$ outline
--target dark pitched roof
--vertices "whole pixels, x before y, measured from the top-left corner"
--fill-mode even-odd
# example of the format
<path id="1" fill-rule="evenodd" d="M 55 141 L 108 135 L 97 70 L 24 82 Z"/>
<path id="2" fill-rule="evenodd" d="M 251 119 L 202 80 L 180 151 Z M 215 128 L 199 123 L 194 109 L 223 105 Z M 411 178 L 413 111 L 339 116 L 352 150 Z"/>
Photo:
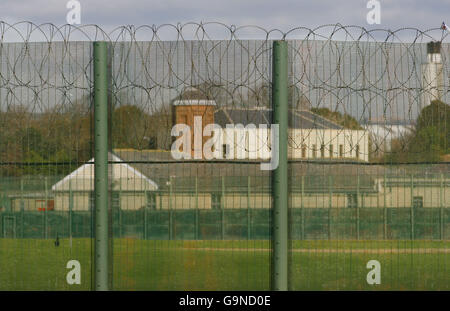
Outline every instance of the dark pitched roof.
<path id="1" fill-rule="evenodd" d="M 147 150 L 141 151 L 130 149 L 118 149 L 113 152 L 126 163 L 157 183 L 160 191 L 169 191 L 168 181 L 172 180 L 172 191 L 194 193 L 197 184 L 198 192 L 221 192 L 223 181 L 227 192 L 246 192 L 250 178 L 251 192 L 269 192 L 271 188 L 271 171 L 261 171 L 259 161 L 226 162 L 208 161 L 188 162 L 174 161 L 169 151 L 153 151 Z M 375 179 L 384 177 L 393 178 L 403 178 L 408 182 L 411 175 L 417 178 L 433 178 L 439 182 L 442 172 L 446 179 L 450 177 L 450 168 L 449 164 L 423 165 L 384 165 L 361 163 L 329 163 L 325 161 L 309 162 L 299 161 L 289 161 L 290 192 L 301 192 L 302 177 L 305 184 L 303 190 L 307 193 L 329 192 L 330 182 L 334 193 L 356 193 L 358 186 L 361 193 L 367 193 L 376 191 Z"/>
<path id="2" fill-rule="evenodd" d="M 253 109 L 231 108 L 223 108 L 216 111 L 214 116 L 215 120 L 214 122 L 224 128 L 225 128 L 226 124 L 243 124 L 244 126 L 250 123 L 257 125 L 262 124 L 272 124 L 272 109 Z M 290 128 L 301 129 L 342 129 L 343 127 L 325 118 L 306 110 L 289 110 L 289 124 Z"/>
<path id="3" fill-rule="evenodd" d="M 271 187 L 271 171 L 261 171 L 259 161 L 245 161 L 245 163 L 199 161 L 191 162 L 174 161 L 171 157 L 170 151 L 154 151 L 122 150 L 113 150 L 123 161 L 157 183 L 161 191 L 168 191 L 169 187 L 167 181 L 172 180 L 173 191 L 179 191 L 194 192 L 196 182 L 199 192 L 221 192 L 223 178 L 226 190 L 232 192 L 238 192 L 247 191 L 249 177 L 252 191 L 259 192 L 269 192 Z M 335 192 L 355 192 L 357 188 L 357 180 L 356 176 L 360 176 L 360 191 L 365 192 L 374 191 L 374 178 L 383 175 L 388 168 L 380 165 L 336 164 L 292 162 L 289 167 L 292 191 L 301 191 L 301 179 L 304 175 L 305 185 L 305 192 L 327 192 L 330 178 Z"/>
<path id="4" fill-rule="evenodd" d="M 310 111 L 304 110 L 293 110 L 293 113 L 299 117 L 293 119 L 294 124 L 293 128 L 299 128 L 310 129 L 314 128 L 319 129 L 343 129 L 343 127 L 325 118 Z M 298 122 L 299 126 L 296 126 L 295 122 Z"/>

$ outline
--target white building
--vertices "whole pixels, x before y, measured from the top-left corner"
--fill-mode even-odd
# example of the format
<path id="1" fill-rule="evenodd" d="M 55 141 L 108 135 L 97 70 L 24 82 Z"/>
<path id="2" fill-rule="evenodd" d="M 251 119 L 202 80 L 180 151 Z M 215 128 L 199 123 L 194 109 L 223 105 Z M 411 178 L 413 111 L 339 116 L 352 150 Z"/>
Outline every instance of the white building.
<path id="1" fill-rule="evenodd" d="M 176 137 L 176 149 L 184 154 L 185 158 L 204 159 L 261 159 L 268 160 L 271 156 L 271 136 L 272 110 L 264 107 L 243 108 L 229 107 L 223 107 L 215 109 L 216 103 L 199 91 L 191 88 L 186 93 L 181 95 L 174 103 L 174 125 L 186 124 L 187 131 Z M 306 109 L 289 109 L 288 157 L 292 159 L 321 159 L 369 161 L 369 138 L 368 131 L 347 129 L 333 122 Z M 216 129 L 212 132 L 209 126 L 213 124 Z M 205 156 L 205 150 L 211 151 Z"/>
<path id="2" fill-rule="evenodd" d="M 109 165 L 109 173 L 111 184 L 110 188 L 114 194 L 120 193 L 120 201 L 116 203 L 123 209 L 139 209 L 147 204 L 146 194 L 158 190 L 158 185 L 153 181 L 131 166 L 125 163 L 117 156 L 110 153 L 108 159 L 114 163 Z M 94 192 L 94 159 L 92 159 L 84 164 L 55 184 L 51 188 L 53 194 L 55 210 L 69 210 L 70 203 L 73 205 L 74 210 L 91 210 L 93 206 Z M 137 192 L 142 195 L 136 195 Z M 72 204 L 69 200 L 73 200 Z"/>
<path id="3" fill-rule="evenodd" d="M 341 126 L 308 110 L 290 110 L 288 140 L 288 157 L 292 159 L 331 159 L 336 160 L 350 159 L 364 161 L 369 161 L 369 145 L 368 132 L 361 130 L 355 130 L 345 129 Z M 270 125 L 272 111 L 269 109 L 234 109 L 220 109 L 214 113 L 214 122 L 224 129 L 224 134 L 222 138 L 222 153 L 228 155 L 231 151 L 233 155 L 228 158 L 238 159 L 269 159 L 271 154 L 270 143 L 270 128 L 266 129 L 262 125 Z M 227 125 L 234 125 L 233 129 L 227 129 Z"/>

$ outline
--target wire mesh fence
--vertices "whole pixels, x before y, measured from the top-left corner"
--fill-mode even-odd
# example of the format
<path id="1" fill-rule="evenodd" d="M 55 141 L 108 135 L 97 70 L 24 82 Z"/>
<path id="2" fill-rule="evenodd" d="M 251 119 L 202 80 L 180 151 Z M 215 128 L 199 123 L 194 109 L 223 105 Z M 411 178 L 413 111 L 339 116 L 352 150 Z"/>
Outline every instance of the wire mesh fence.
<path id="1" fill-rule="evenodd" d="M 272 288 L 273 224 L 273 170 L 263 170 L 261 163 L 272 161 L 273 85 L 273 40 L 282 40 L 288 43 L 288 97 L 289 289 L 444 290 L 449 288 L 450 184 L 450 110 L 449 106 L 448 33 L 438 29 L 423 31 L 411 29 L 369 31 L 359 27 L 328 25 L 314 29 L 296 28 L 286 32 L 249 27 L 230 27 L 218 23 L 130 27 L 120 27 L 107 33 L 95 25 L 83 27 L 0 23 L 0 289 L 11 290 L 23 289 L 94 290 L 95 212 L 94 102 L 93 41 L 108 42 L 108 156 L 109 288 L 119 290 L 268 290 Z M 366 278 L 370 259 L 381 263 L 381 284 L 370 284 Z M 81 285 L 67 280 L 70 260 L 78 260 L 81 268 Z"/>
<path id="2" fill-rule="evenodd" d="M 354 240 L 408 240 L 413 236 L 415 240 L 444 240 L 449 233 L 447 223 L 450 216 L 446 210 L 441 214 L 438 208 L 426 209 L 415 211 L 415 217 L 412 221 L 410 211 L 404 208 L 390 208 L 384 212 L 381 208 L 366 208 L 359 213 L 354 210 L 345 210 L 322 208 L 305 208 L 301 209 L 293 209 L 290 214 L 291 220 L 291 239 L 322 240 Z M 112 229 L 115 237 L 155 240 L 251 240 L 270 239 L 270 214 L 268 209 L 252 209 L 236 208 L 222 211 L 203 209 L 190 210 L 136 211 L 119 211 L 113 216 L 116 220 Z M 3 238 L 39 239 L 44 238 L 67 238 L 71 237 L 86 238 L 92 237 L 92 220 L 88 212 L 75 211 L 73 212 L 55 212 L 48 215 L 36 212 L 4 212 L 0 228 Z"/>

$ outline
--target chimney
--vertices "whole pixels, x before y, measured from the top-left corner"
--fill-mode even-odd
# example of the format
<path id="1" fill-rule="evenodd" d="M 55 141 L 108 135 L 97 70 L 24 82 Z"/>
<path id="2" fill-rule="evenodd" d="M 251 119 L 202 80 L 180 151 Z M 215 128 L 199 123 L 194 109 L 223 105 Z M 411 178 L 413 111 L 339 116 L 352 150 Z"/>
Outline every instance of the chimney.
<path id="1" fill-rule="evenodd" d="M 422 65 L 422 109 L 430 104 L 434 100 L 439 100 L 442 98 L 442 94 L 444 86 L 443 81 L 443 65 L 441 59 L 441 42 L 429 42 L 427 45 L 427 62 Z"/>
<path id="2" fill-rule="evenodd" d="M 428 63 L 441 63 L 441 42 L 429 42 L 427 45 L 427 57 Z"/>

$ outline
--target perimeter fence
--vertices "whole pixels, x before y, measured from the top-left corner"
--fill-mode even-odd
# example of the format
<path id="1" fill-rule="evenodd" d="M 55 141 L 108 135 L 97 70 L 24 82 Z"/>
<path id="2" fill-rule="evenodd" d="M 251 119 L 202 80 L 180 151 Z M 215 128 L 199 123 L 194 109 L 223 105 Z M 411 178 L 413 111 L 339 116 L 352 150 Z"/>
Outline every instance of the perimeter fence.
<path id="1" fill-rule="evenodd" d="M 379 259 L 385 272 L 379 289 L 449 289 L 450 177 L 449 35 L 441 29 L 368 30 L 357 26 L 326 25 L 313 29 L 300 27 L 284 32 L 251 26 L 239 27 L 213 23 L 132 27 L 126 26 L 106 31 L 95 25 L 79 26 L 24 23 L 10 24 L 1 22 L 0 33 L 0 289 L 288 289 L 325 289 L 374 289 L 365 279 L 367 260 Z M 80 260 L 84 283 L 72 285 L 66 283 L 67 260 Z M 28 273 L 32 262 L 42 263 L 34 276 Z M 94 253 L 109 260 L 94 262 Z"/>

